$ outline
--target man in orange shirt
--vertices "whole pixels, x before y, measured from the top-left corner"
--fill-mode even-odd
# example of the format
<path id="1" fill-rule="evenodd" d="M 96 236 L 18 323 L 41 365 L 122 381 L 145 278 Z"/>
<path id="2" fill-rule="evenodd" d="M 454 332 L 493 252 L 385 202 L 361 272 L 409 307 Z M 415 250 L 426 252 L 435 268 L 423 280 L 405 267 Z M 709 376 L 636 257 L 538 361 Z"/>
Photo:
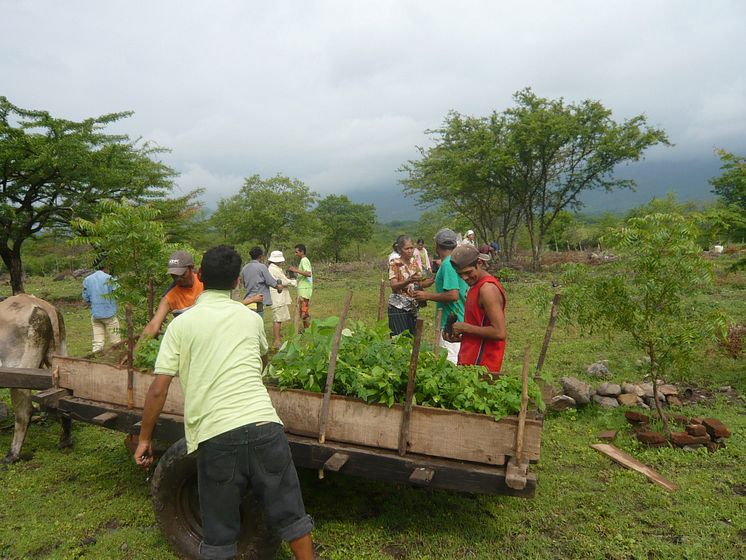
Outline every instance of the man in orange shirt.
<path id="1" fill-rule="evenodd" d="M 170 255 L 167 272 L 173 277 L 173 282 L 161 299 L 156 312 L 154 316 L 144 329 L 142 334 L 151 337 L 157 336 L 169 312 L 176 316 L 193 306 L 197 298 L 204 290 L 202 283 L 194 272 L 194 258 L 186 251 L 177 251 Z"/>

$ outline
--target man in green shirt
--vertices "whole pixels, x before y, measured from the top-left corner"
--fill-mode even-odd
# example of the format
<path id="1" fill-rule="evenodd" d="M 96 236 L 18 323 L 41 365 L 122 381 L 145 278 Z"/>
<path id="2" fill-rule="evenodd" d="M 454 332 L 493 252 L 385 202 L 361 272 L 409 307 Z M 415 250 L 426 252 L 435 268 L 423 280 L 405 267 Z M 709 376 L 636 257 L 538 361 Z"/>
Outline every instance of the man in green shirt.
<path id="1" fill-rule="evenodd" d="M 441 334 L 439 338 L 439 345 L 448 351 L 448 360 L 457 364 L 460 343 L 445 340 L 442 333 L 449 315 L 453 313 L 459 321 L 463 321 L 464 313 L 464 302 L 469 288 L 465 281 L 457 274 L 450 260 L 452 252 L 458 244 L 456 233 L 447 228 L 438 231 L 435 237 L 436 251 L 442 262 L 434 279 L 427 279 L 419 283 L 423 289 L 435 283 L 435 292 L 418 291 L 413 294 L 418 301 L 436 301 L 436 309 L 442 309 L 441 326 Z"/>
<path id="2" fill-rule="evenodd" d="M 155 376 L 146 397 L 138 446 L 134 455 L 139 466 L 147 467 L 153 462 L 151 438 L 173 378 L 179 376 L 184 398 L 184 425 L 188 453 L 197 451 L 199 495 L 204 537 L 199 550 L 202 558 L 227 559 L 236 556 L 240 529 L 240 504 L 249 486 L 264 508 L 268 524 L 286 540 L 297 559 L 310 560 L 314 557 L 310 533 L 314 523 L 305 511 L 297 475 L 283 428 L 261 379 L 263 357 L 268 347 L 261 317 L 230 297 L 230 291 L 237 286 L 241 263 L 240 256 L 231 247 L 219 246 L 205 252 L 198 275 L 205 289 L 192 308 L 175 318 L 166 330 L 154 368 Z"/>
<path id="3" fill-rule="evenodd" d="M 308 328 L 310 324 L 310 312 L 309 314 L 310 299 L 312 295 L 313 287 L 312 269 L 310 261 L 306 256 L 306 248 L 304 244 L 297 244 L 295 247 L 295 254 L 300 260 L 298 267 L 290 266 L 288 270 L 300 275 L 297 282 L 297 290 L 300 306 L 300 313 L 303 320 L 304 328 Z"/>

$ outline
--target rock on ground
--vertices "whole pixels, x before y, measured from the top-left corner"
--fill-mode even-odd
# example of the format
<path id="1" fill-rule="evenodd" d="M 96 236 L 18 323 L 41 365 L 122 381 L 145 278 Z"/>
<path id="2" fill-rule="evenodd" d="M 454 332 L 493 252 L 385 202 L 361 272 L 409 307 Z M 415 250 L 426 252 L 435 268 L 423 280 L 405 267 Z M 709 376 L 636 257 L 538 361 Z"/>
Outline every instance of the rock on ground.
<path id="1" fill-rule="evenodd" d="M 570 377 L 561 377 L 560 382 L 564 394 L 574 399 L 576 403 L 580 405 L 590 403 L 592 397 L 594 393 L 592 386 L 576 378 Z"/>
<path id="2" fill-rule="evenodd" d="M 622 389 L 620 385 L 613 383 L 601 383 L 598 387 L 596 392 L 600 395 L 605 396 L 612 397 L 616 397 L 622 393 Z"/>
<path id="3" fill-rule="evenodd" d="M 605 408 L 615 408 L 619 406 L 619 404 L 616 398 L 598 395 L 593 395 L 593 401 L 601 406 Z"/>
<path id="4" fill-rule="evenodd" d="M 587 373 L 594 376 L 599 377 L 605 377 L 609 375 L 609 373 L 606 360 L 592 363 L 587 369 Z"/>

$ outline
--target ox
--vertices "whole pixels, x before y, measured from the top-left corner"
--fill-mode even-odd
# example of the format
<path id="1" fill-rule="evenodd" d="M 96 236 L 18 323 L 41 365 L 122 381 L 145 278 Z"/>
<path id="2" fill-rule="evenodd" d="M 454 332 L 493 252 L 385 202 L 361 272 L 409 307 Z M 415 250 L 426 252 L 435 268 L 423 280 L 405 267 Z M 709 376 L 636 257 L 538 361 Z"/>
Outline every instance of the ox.
<path id="1" fill-rule="evenodd" d="M 63 318 L 54 306 L 43 300 L 27 294 L 18 294 L 0 302 L 0 366 L 16 368 L 32 368 L 51 367 L 53 354 L 66 355 L 65 328 Z M 10 449 L 2 462 L 9 463 L 19 461 L 21 448 L 26 435 L 32 412 L 31 390 L 14 388 L 10 390 L 15 419 L 15 429 Z M 63 417 L 60 447 L 71 446 L 70 419 Z"/>

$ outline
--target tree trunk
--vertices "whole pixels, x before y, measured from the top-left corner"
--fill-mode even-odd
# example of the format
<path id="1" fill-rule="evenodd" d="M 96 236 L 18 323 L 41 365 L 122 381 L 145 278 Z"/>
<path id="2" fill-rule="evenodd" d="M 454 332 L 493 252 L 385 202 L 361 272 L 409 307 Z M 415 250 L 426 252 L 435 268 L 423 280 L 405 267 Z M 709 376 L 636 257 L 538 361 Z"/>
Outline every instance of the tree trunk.
<path id="1" fill-rule="evenodd" d="M 23 276 L 23 270 L 20 250 L 17 251 L 6 247 L 0 248 L 0 255 L 10 275 L 10 283 L 13 295 L 20 293 L 24 293 Z"/>

